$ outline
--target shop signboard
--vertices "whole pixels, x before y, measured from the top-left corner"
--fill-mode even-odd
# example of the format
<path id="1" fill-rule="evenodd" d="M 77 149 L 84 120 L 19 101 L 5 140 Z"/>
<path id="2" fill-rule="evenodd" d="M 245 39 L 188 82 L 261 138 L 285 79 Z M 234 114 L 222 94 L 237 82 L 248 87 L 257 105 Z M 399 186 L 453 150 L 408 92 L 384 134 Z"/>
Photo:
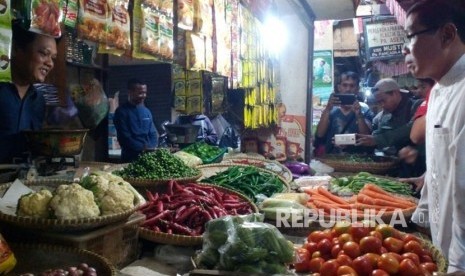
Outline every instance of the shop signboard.
<path id="1" fill-rule="evenodd" d="M 318 51 L 314 51 L 313 60 L 313 95 L 319 97 L 320 102 L 328 102 L 329 97 L 333 90 L 333 51 L 329 50 L 320 50 Z"/>
<path id="2" fill-rule="evenodd" d="M 402 58 L 402 51 L 404 43 L 406 39 L 406 34 L 402 26 L 398 25 L 394 17 L 385 17 L 378 19 L 364 19 L 364 27 L 365 49 L 368 60 L 387 60 L 391 59 Z"/>

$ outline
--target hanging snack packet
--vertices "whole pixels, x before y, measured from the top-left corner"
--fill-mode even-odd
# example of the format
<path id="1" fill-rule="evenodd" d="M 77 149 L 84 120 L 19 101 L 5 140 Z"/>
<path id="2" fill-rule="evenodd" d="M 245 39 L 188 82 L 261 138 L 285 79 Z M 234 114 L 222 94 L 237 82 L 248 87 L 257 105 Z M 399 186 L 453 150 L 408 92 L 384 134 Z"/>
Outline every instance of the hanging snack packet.
<path id="1" fill-rule="evenodd" d="M 11 67 L 10 62 L 11 52 L 10 52 L 12 41 L 12 37 L 11 24 L 10 22 L 10 27 L 5 27 L 7 26 L 0 25 L 0 82 L 7 82 L 11 81 Z"/>
<path id="2" fill-rule="evenodd" d="M 2 275 L 6 274 L 12 270 L 15 267 L 17 262 L 15 257 L 13 253 L 5 240 L 1 234 L 0 235 L 0 275 Z"/>
<path id="3" fill-rule="evenodd" d="M 161 14 L 156 10 L 148 6 L 143 6 L 142 11 L 143 24 L 141 29 L 140 44 L 140 48 L 142 52 L 148 53 L 154 55 L 158 55 L 160 52 L 160 18 Z"/>
<path id="4" fill-rule="evenodd" d="M 212 0 L 198 0 L 194 2 L 194 31 L 204 34 L 208 38 L 213 38 L 213 13 Z"/>
<path id="5" fill-rule="evenodd" d="M 79 38 L 88 40 L 96 42 L 101 42 L 106 43 L 106 30 L 108 9 L 107 6 L 107 0 L 80 0 L 78 20 L 78 24 L 77 29 Z"/>
<path id="6" fill-rule="evenodd" d="M 66 8 L 64 23 L 65 26 L 69 27 L 74 29 L 76 27 L 78 12 L 78 0 L 68 0 Z"/>
<path id="7" fill-rule="evenodd" d="M 60 23 L 62 19 L 62 12 L 61 1 L 57 0 L 33 0 L 31 3 L 32 6 L 31 11 L 31 22 L 30 31 L 48 35 L 55 37 L 60 37 L 61 35 Z"/>
<path id="8" fill-rule="evenodd" d="M 160 40 L 159 38 L 160 46 L 160 54 L 163 58 L 171 60 L 173 59 L 173 43 L 174 45 L 173 38 L 173 18 L 169 16 L 162 14 L 160 14 L 159 21 Z"/>
<path id="9" fill-rule="evenodd" d="M 193 0 L 178 0 L 177 14 L 178 18 L 178 27 L 182 29 L 191 31 L 193 30 L 194 20 L 194 11 Z"/>
<path id="10" fill-rule="evenodd" d="M 206 66 L 205 65 L 206 58 L 205 55 L 205 41 L 203 37 L 198 35 L 191 32 L 186 32 L 186 48 L 187 68 L 185 69 L 192 70 L 204 70 Z"/>
<path id="11" fill-rule="evenodd" d="M 129 0 L 108 0 L 109 8 L 109 15 L 111 15 L 107 17 L 108 22 L 107 25 L 108 29 L 107 40 L 107 46 L 125 50 L 130 48 L 130 17 L 128 9 Z"/>
<path id="12" fill-rule="evenodd" d="M 151 54 L 146 53 L 142 51 L 141 47 L 142 47 L 141 43 L 143 42 L 141 38 L 142 38 L 142 30 L 144 26 L 144 22 L 143 9 L 149 7 L 140 0 L 134 0 L 134 5 L 132 18 L 133 22 L 133 38 L 132 57 L 142 59 L 157 60 L 157 58 Z"/>

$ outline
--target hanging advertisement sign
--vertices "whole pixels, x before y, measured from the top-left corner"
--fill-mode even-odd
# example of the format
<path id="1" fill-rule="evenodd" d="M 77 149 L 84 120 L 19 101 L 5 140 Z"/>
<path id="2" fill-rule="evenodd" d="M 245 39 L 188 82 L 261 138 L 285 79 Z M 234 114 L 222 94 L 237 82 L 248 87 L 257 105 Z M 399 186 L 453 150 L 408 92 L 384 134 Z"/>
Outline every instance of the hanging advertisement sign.
<path id="1" fill-rule="evenodd" d="M 403 45 L 406 39 L 406 35 L 402 26 L 397 23 L 395 17 L 386 17 L 379 19 L 364 19 L 364 27 L 365 47 L 368 60 L 383 60 L 394 59 L 403 57 L 402 53 Z"/>
<path id="2" fill-rule="evenodd" d="M 333 90 L 333 52 L 330 50 L 322 50 L 320 51 L 314 51 L 313 66 L 313 95 L 320 98 L 320 102 L 327 102 L 328 99 Z"/>

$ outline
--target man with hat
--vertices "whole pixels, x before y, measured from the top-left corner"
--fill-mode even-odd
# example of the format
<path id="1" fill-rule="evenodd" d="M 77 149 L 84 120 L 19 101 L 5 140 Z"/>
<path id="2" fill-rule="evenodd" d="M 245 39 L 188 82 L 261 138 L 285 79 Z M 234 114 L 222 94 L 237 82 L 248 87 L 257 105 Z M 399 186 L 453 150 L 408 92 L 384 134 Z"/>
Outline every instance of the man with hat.
<path id="1" fill-rule="evenodd" d="M 397 155 L 398 151 L 405 146 L 410 144 L 410 131 L 412 127 L 412 118 L 422 101 L 411 99 L 408 95 L 408 91 L 401 89 L 395 80 L 391 78 L 385 78 L 377 82 L 372 91 L 376 102 L 382 110 L 377 114 L 373 120 L 373 130 L 372 135 L 365 135 L 361 134 L 357 135 L 357 144 L 364 146 L 373 146 L 383 151 L 388 155 Z"/>

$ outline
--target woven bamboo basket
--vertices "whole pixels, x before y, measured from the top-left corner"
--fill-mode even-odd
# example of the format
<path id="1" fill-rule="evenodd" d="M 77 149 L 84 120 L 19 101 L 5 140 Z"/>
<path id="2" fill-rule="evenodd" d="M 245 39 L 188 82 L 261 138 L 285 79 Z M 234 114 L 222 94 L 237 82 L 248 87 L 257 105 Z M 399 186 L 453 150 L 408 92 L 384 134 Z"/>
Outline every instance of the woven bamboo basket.
<path id="1" fill-rule="evenodd" d="M 352 161 L 348 159 L 346 155 L 327 155 L 316 159 L 333 168 L 337 172 L 354 172 L 354 173 L 363 171 L 375 174 L 385 174 L 398 167 L 398 161 L 394 158 L 388 157 L 370 156 L 374 160 L 371 162 L 366 162 Z"/>
<path id="2" fill-rule="evenodd" d="M 164 185 L 173 180 L 179 183 L 185 183 L 194 182 L 202 176 L 203 175 L 200 171 L 197 175 L 190 177 L 179 178 L 161 179 L 152 179 L 130 178 L 123 178 L 124 180 L 128 182 L 133 186 L 137 188 L 148 188 L 148 187 Z"/>
<path id="3" fill-rule="evenodd" d="M 9 243 L 10 246 L 17 260 L 17 264 L 13 270 L 4 276 L 17 275 L 21 275 L 25 273 L 34 273 L 35 276 L 48 269 L 65 269 L 71 266 L 75 267 L 82 263 L 86 263 L 91 267 L 95 268 L 98 275 L 116 276 L 116 271 L 113 265 L 105 258 L 93 252 L 82 249 L 46 244 L 21 244 Z"/>
<path id="4" fill-rule="evenodd" d="M 124 221 L 135 212 L 140 204 L 140 197 L 135 196 L 134 208 L 125 211 L 120 213 L 112 214 L 89 218 L 71 219 L 52 219 L 44 218 L 22 217 L 1 212 L 0 213 L 0 221 L 13 226 L 32 229 L 40 229 L 54 231 L 63 231 L 63 232 L 84 230 L 91 229 L 117 222 Z M 34 189 L 46 188 L 52 190 L 62 184 L 69 184 L 72 182 L 60 180 L 34 180 L 30 181 L 26 181 L 24 184 Z M 0 195 L 3 196 L 12 183 L 7 183 L 0 186 Z"/>
<path id="5" fill-rule="evenodd" d="M 254 166 L 271 171 L 279 175 L 285 179 L 287 183 L 291 183 L 293 179 L 292 172 L 288 168 L 276 161 L 269 160 L 265 159 L 251 158 L 230 158 L 221 162 L 220 164 L 241 165 L 250 165 Z"/>

